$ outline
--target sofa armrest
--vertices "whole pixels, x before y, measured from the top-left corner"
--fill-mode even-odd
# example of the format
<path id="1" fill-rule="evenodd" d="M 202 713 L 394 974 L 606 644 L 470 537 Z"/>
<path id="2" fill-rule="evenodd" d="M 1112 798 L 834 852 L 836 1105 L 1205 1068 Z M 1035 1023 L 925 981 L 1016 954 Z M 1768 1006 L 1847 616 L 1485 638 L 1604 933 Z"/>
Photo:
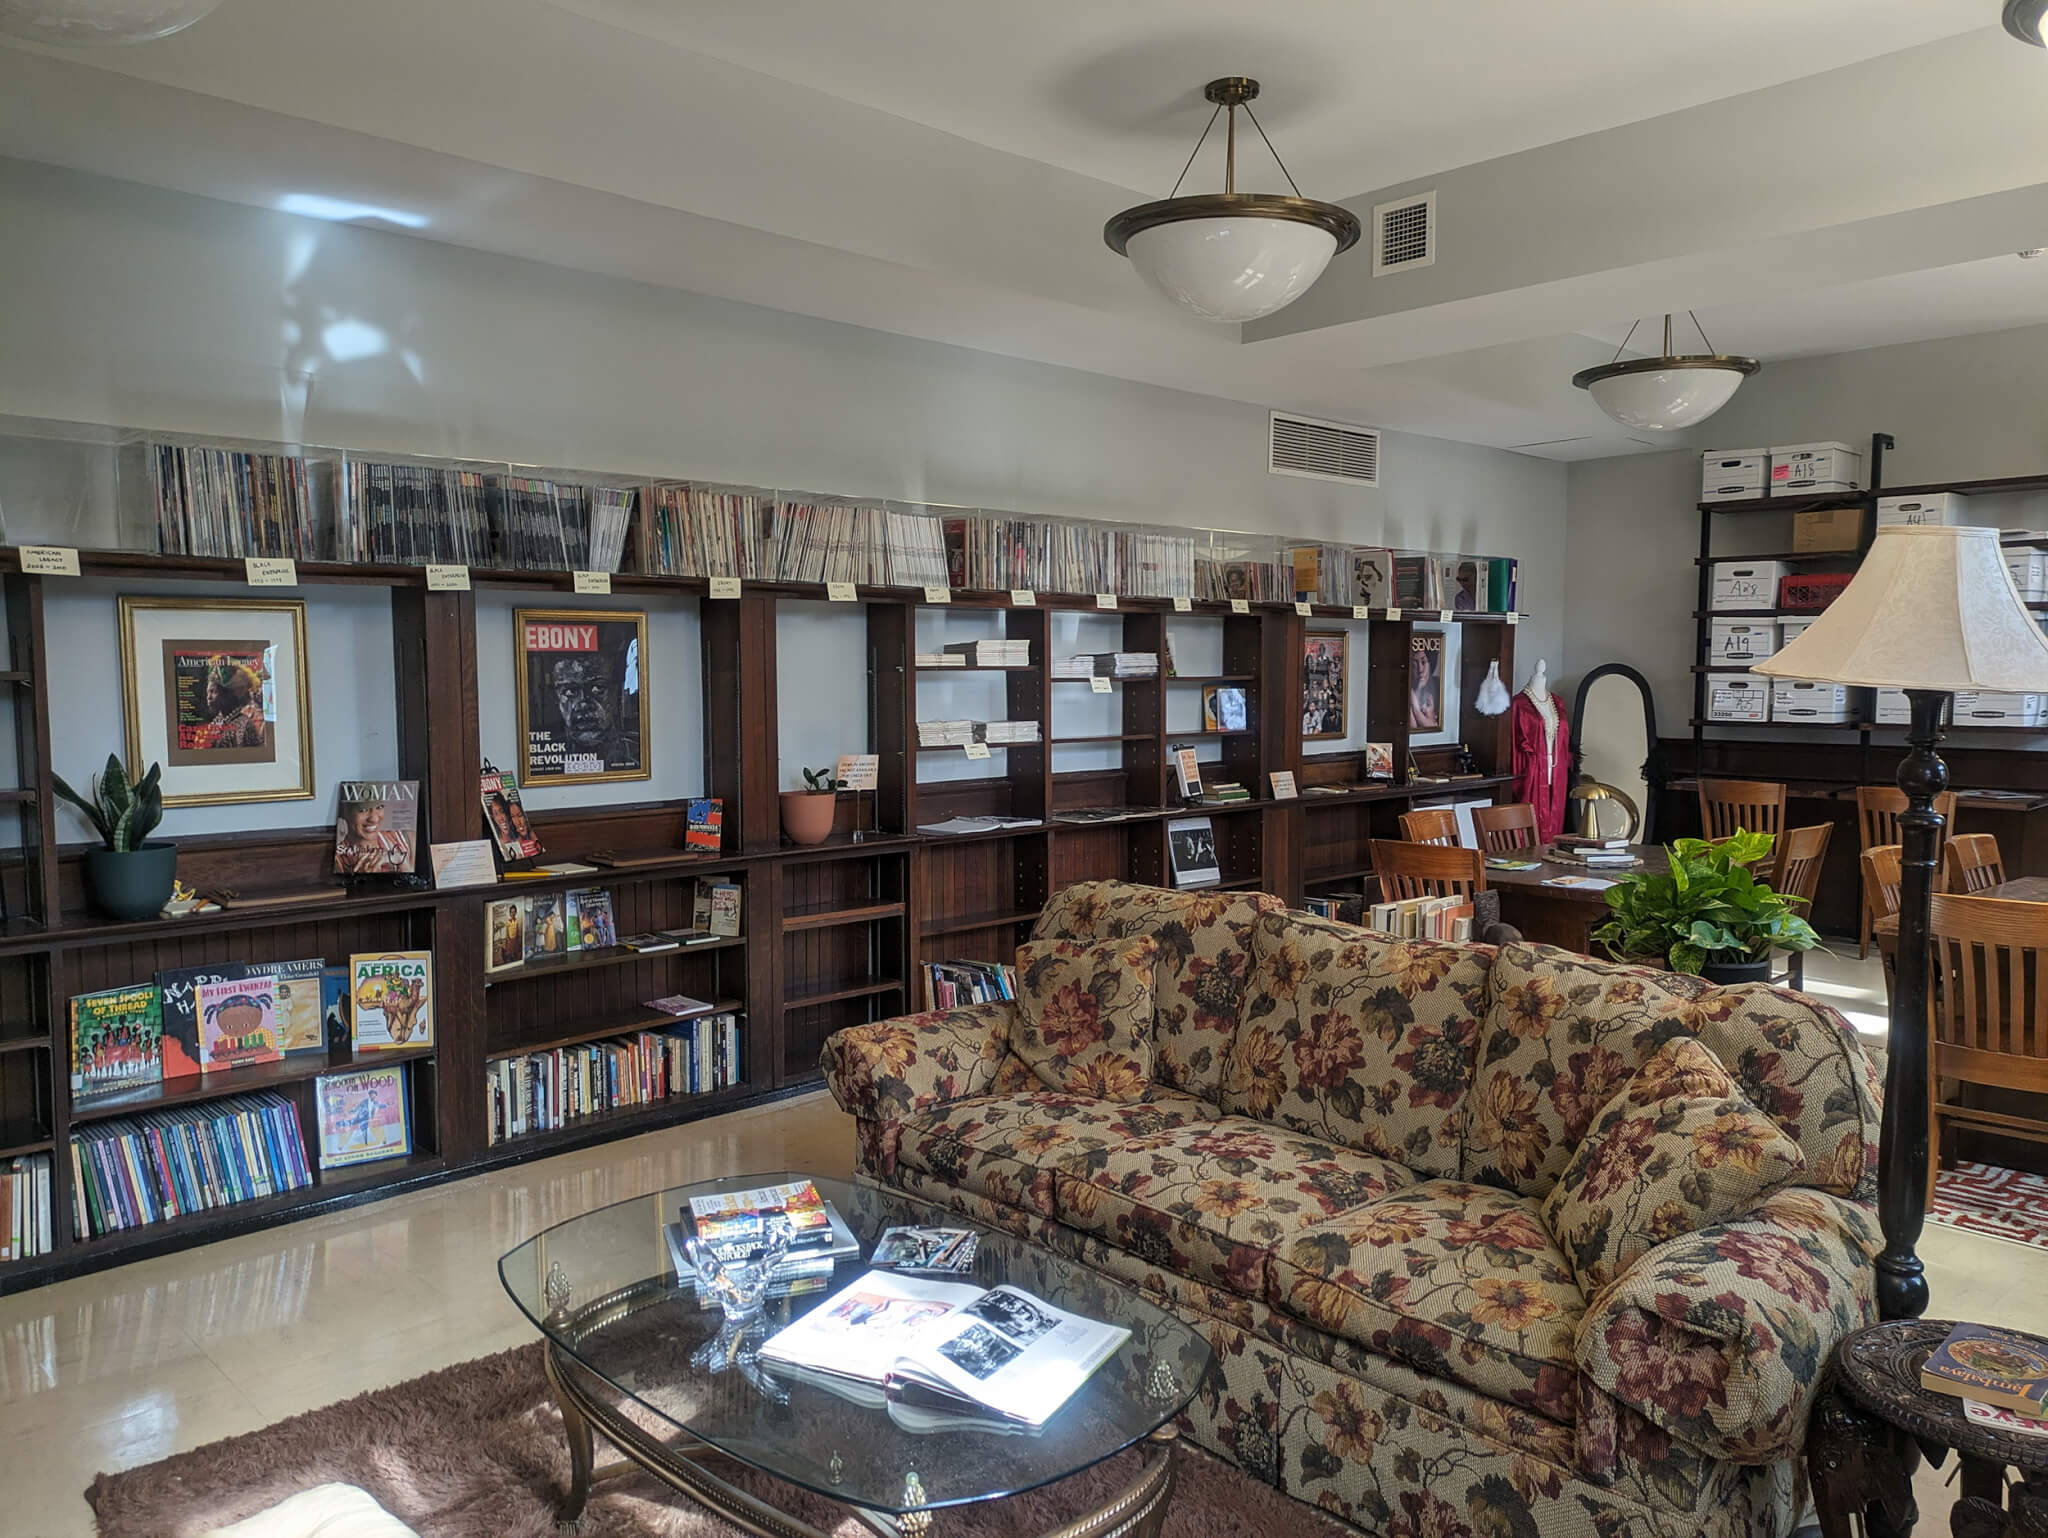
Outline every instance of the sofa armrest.
<path id="1" fill-rule="evenodd" d="M 990 1093 L 1007 1052 L 1015 1003 L 999 1001 L 902 1017 L 842 1029 L 826 1040 L 820 1062 L 829 1088 L 842 1109 L 865 1121 L 898 1121 L 929 1107 Z"/>
<path id="2" fill-rule="evenodd" d="M 1593 1384 L 1692 1451 L 1742 1464 L 1765 1465 L 1799 1454 L 1813 1398 L 1837 1343 L 1876 1316 L 1873 1259 L 1882 1242 L 1869 1209 L 1820 1191 L 1794 1187 L 1774 1193 L 1743 1218 L 1669 1241 L 1639 1257 L 1626 1273 L 1591 1301 L 1576 1338 L 1579 1368 Z"/>

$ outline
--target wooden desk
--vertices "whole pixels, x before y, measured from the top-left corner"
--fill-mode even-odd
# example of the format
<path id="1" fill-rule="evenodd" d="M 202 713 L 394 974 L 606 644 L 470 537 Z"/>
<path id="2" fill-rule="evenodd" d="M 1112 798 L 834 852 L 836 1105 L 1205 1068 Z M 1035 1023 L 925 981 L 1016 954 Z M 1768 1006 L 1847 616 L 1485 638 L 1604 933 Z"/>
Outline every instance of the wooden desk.
<path id="1" fill-rule="evenodd" d="M 1594 868 L 1540 861 L 1536 869 L 1525 871 L 1486 870 L 1488 888 L 1500 893 L 1501 921 L 1520 930 L 1527 940 L 1593 955 L 1590 933 L 1612 913 L 1606 901 L 1606 888 L 1552 887 L 1544 883 L 1561 876 L 1589 876 L 1606 880 L 1626 874 L 1663 874 L 1668 868 L 1668 856 L 1661 846 L 1637 846 L 1633 851 L 1642 863 L 1620 868 Z"/>

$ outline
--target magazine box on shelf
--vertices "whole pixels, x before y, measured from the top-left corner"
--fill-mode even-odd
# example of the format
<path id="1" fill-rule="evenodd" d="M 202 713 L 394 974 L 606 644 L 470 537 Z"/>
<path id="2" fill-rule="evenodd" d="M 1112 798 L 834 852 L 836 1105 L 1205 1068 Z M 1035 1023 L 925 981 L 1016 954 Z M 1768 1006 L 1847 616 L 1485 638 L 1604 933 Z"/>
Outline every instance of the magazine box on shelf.
<path id="1" fill-rule="evenodd" d="M 1716 665 L 1759 662 L 1773 656 L 1780 648 L 1777 621 L 1770 619 L 1716 619 L 1710 622 L 1709 664 Z"/>
<path id="2" fill-rule="evenodd" d="M 1774 446 L 1770 449 L 1769 481 L 1772 495 L 1808 495 L 1838 491 L 1856 491 L 1863 486 L 1861 453 L 1844 442 L 1819 442 L 1805 444 Z"/>
<path id="3" fill-rule="evenodd" d="M 1765 496 L 1768 451 L 1762 448 L 1732 450 L 1707 450 L 1701 456 L 1701 500 L 1708 502 L 1751 499 Z"/>
<path id="4" fill-rule="evenodd" d="M 1860 541 L 1863 513 L 1861 505 L 1796 512 L 1793 516 L 1793 551 L 1800 554 L 1812 554 L 1856 551 Z"/>
<path id="5" fill-rule="evenodd" d="M 1759 677 L 1715 678 L 1710 691 L 1708 719 L 1721 722 L 1763 723 L 1770 719 L 1770 692 L 1767 679 Z"/>
<path id="6" fill-rule="evenodd" d="M 2023 600 L 2040 601 L 2048 598 L 2048 552 L 2025 549 L 2012 549 L 2005 552 L 2006 565 Z"/>
<path id="7" fill-rule="evenodd" d="M 1850 691 L 1846 685 L 1819 681 L 1780 678 L 1773 680 L 1771 695 L 1771 719 L 1775 722 L 1814 721 L 1824 723 L 1841 723 L 1850 719 Z"/>
<path id="8" fill-rule="evenodd" d="M 1880 496 L 1877 500 L 1876 522 L 1880 527 L 1888 525 L 1961 525 L 1970 522 L 1967 497 L 1958 493 L 1945 492 L 1911 496 Z"/>
<path id="9" fill-rule="evenodd" d="M 2048 695 L 2032 693 L 1978 691 L 1957 693 L 1952 706 L 1952 724 L 1956 726 L 2039 727 L 2048 723 Z"/>
<path id="10" fill-rule="evenodd" d="M 1766 609 L 1775 607 L 1779 581 L 1787 573 L 1787 564 L 1782 561 L 1729 560 L 1716 562 L 1712 568 L 1711 608 L 1718 610 Z"/>

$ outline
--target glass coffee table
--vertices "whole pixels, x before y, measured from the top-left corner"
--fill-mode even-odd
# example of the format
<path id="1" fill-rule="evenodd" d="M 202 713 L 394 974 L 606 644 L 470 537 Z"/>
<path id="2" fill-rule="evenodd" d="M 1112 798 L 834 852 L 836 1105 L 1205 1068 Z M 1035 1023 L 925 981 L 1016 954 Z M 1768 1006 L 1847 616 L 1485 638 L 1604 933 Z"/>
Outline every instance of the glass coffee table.
<path id="1" fill-rule="evenodd" d="M 933 1519 L 942 1509 L 1002 1498 L 1067 1479 L 1142 1441 L 1153 1445 L 1137 1478 L 1056 1528 L 1061 1538 L 1157 1538 L 1173 1486 L 1174 1422 L 1212 1362 L 1207 1342 L 1172 1313 L 1134 1289 L 1025 1240 L 900 1193 L 787 1171 L 765 1172 L 679 1187 L 605 1207 L 555 1225 L 505 1254 L 498 1269 L 509 1295 L 545 1336 L 545 1368 L 565 1424 L 572 1466 L 572 1485 L 558 1513 L 565 1522 L 580 1516 L 593 1482 L 593 1437 L 609 1441 L 626 1459 L 616 1472 L 644 1471 L 760 1538 L 828 1538 L 826 1531 L 776 1506 L 773 1486 L 743 1473 L 754 1469 L 849 1509 L 882 1533 L 918 1538 L 943 1532 Z M 971 1271 L 932 1279 L 1018 1286 L 1066 1310 L 1127 1328 L 1130 1338 L 1037 1431 L 914 1430 L 822 1386 L 785 1376 L 755 1355 L 762 1341 L 860 1276 L 882 1229 L 913 1224 L 973 1229 L 980 1237 Z M 679 1280 L 666 1231 L 693 1196 L 810 1178 L 843 1218 L 862 1248 L 802 1291 L 770 1297 L 758 1321 L 734 1329 L 690 1276 Z"/>

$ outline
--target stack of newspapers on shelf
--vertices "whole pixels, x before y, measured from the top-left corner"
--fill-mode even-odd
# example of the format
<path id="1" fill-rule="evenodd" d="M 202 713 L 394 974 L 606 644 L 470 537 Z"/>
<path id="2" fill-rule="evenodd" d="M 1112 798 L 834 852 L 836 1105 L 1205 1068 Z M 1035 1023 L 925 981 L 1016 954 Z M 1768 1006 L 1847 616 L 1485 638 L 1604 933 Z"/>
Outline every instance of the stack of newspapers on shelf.
<path id="1" fill-rule="evenodd" d="M 768 1293 L 774 1297 L 822 1289 L 839 1260 L 860 1255 L 860 1245 L 833 1204 L 823 1199 L 813 1182 L 806 1180 L 731 1192 L 691 1197 L 675 1222 L 665 1225 L 665 1236 L 679 1286 L 693 1286 L 702 1305 L 709 1302 L 689 1249 L 692 1241 L 728 1262 L 746 1262 L 764 1249 L 778 1226 L 793 1230 L 792 1243 L 777 1267 Z"/>
<path id="2" fill-rule="evenodd" d="M 1159 664 L 1157 652 L 1119 652 L 1080 654 L 1056 658 L 1052 665 L 1052 677 L 1059 679 L 1086 679 L 1098 676 L 1116 679 L 1138 679 L 1156 676 Z"/>
<path id="3" fill-rule="evenodd" d="M 962 657 L 962 664 L 982 668 L 1027 667 L 1030 663 L 1030 643 L 1028 639 L 994 638 L 950 643 L 943 648 L 946 654 Z"/>
<path id="4" fill-rule="evenodd" d="M 920 747 L 963 747 L 978 742 L 993 746 L 1033 743 L 1040 741 L 1039 723 L 1034 720 L 998 721 L 981 722 L 969 720 L 931 720 L 917 722 Z"/>
<path id="5" fill-rule="evenodd" d="M 887 1408 L 893 1421 L 912 1431 L 973 1429 L 1027 1433 L 1040 1429 L 1129 1338 L 1129 1330 L 1066 1312 L 1016 1287 L 943 1282 L 871 1270 L 765 1341 L 759 1360 L 773 1374 L 821 1386 L 857 1404 Z"/>

